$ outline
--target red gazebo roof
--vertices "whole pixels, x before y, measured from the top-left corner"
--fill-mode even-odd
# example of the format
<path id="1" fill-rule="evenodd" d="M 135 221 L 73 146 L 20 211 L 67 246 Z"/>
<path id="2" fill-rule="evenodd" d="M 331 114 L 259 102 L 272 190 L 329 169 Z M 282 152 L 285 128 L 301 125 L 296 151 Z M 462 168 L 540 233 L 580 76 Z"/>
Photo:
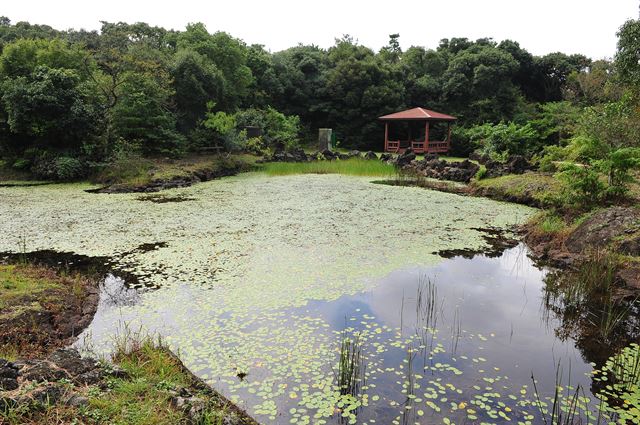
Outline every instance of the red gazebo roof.
<path id="1" fill-rule="evenodd" d="M 422 120 L 445 121 L 452 121 L 457 119 L 452 116 L 419 107 L 416 108 L 410 109 L 379 117 L 378 119 L 384 121 L 407 120 Z"/>

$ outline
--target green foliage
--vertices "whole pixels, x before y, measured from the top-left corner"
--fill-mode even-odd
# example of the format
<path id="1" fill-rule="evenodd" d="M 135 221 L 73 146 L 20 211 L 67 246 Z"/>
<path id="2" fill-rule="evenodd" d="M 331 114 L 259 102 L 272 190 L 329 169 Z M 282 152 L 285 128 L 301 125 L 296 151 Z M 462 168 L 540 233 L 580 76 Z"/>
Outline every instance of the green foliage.
<path id="1" fill-rule="evenodd" d="M 66 69 L 55 69 L 44 66 L 38 66 L 28 75 L 5 79 L 2 85 L 2 103 L 6 112 L 8 128 L 14 142 L 14 148 L 21 151 L 32 146 L 63 148 L 77 148 L 95 133 L 99 118 L 95 101 L 87 91 L 87 87 L 83 85 L 75 71 Z"/>
<path id="2" fill-rule="evenodd" d="M 631 171 L 640 168 L 640 118 L 637 100 L 630 94 L 626 94 L 619 100 L 585 108 L 576 120 L 575 135 L 568 140 L 566 146 L 547 146 L 538 162 L 544 171 L 554 171 L 557 161 L 566 161 L 560 176 L 566 184 L 565 201 L 581 209 L 588 209 L 604 203 L 623 198 L 628 194 L 630 184 L 634 179 Z"/>
<path id="3" fill-rule="evenodd" d="M 183 132 L 188 132 L 194 129 L 199 121 L 203 119 L 207 109 L 207 103 L 214 99 L 219 99 L 225 84 L 224 77 L 219 69 L 205 57 L 193 50 L 184 49 L 177 52 L 173 60 L 171 72 L 175 89 L 175 98 L 178 111 L 178 126 Z"/>
<path id="4" fill-rule="evenodd" d="M 512 122 L 508 123 L 502 122 L 498 124 L 484 124 L 470 128 L 466 132 L 469 142 L 473 144 L 483 154 L 494 156 L 500 156 L 504 158 L 511 154 L 524 155 L 535 152 L 539 144 L 539 137 L 537 133 L 530 124 L 520 125 Z"/>
<path id="5" fill-rule="evenodd" d="M 600 156 L 606 156 L 610 150 L 630 146 L 640 146 L 640 112 L 637 99 L 630 95 L 625 95 L 621 100 L 593 106 L 585 109 L 578 122 L 577 134 L 592 138 L 600 145 L 597 152 L 592 152 L 589 158 L 598 160 Z"/>
<path id="6" fill-rule="evenodd" d="M 640 168 L 640 148 L 621 148 L 611 152 L 603 159 L 594 161 L 594 167 L 607 176 L 607 182 L 608 186 L 607 191 L 608 196 L 616 198 L 624 197 L 628 190 L 628 184 L 635 180 L 630 173 L 631 170 Z"/>
<path id="7" fill-rule="evenodd" d="M 559 178 L 565 183 L 565 189 L 563 195 L 563 203 L 570 204 L 581 210 L 588 210 L 601 203 L 605 198 L 606 190 L 606 186 L 597 171 L 590 167 L 571 164 L 565 164 L 559 174 Z"/>
<path id="8" fill-rule="evenodd" d="M 31 162 L 31 172 L 38 178 L 49 180 L 55 180 L 68 181 L 77 179 L 85 176 L 88 172 L 87 164 L 77 158 L 66 156 L 57 156 L 47 151 L 40 151 L 37 155 Z"/>
<path id="9" fill-rule="evenodd" d="M 86 169 L 84 165 L 81 161 L 76 158 L 66 156 L 62 156 L 55 159 L 55 180 L 69 181 L 82 177 L 86 173 Z"/>
<path id="10" fill-rule="evenodd" d="M 207 60 L 209 68 L 206 72 L 210 75 L 219 72 L 222 78 L 216 76 L 215 80 L 223 82 L 220 86 L 220 91 L 216 93 L 216 97 L 208 100 L 214 100 L 221 110 L 229 112 L 239 106 L 242 99 L 248 92 L 248 88 L 253 80 L 251 71 L 247 66 L 247 55 L 246 48 L 242 42 L 223 32 L 217 32 L 211 35 L 202 23 L 188 24 L 186 30 L 177 36 L 177 48 L 182 49 L 188 49 L 196 52 Z M 211 84 L 205 80 L 199 80 L 203 83 Z"/>
<path id="11" fill-rule="evenodd" d="M 618 47 L 615 59 L 615 65 L 621 79 L 632 87 L 637 87 L 640 82 L 640 66 L 638 54 L 640 51 L 640 20 L 627 20 L 621 27 L 618 33 Z"/>
<path id="12" fill-rule="evenodd" d="M 299 117 L 295 116 L 287 116 L 271 107 L 264 109 L 249 109 L 235 113 L 235 118 L 238 130 L 247 127 L 258 127 L 264 132 L 259 141 L 253 141 L 251 145 L 256 147 L 261 146 L 272 149 L 281 148 L 288 150 L 298 146 L 299 144 L 299 135 L 301 130 Z"/>
<path id="13" fill-rule="evenodd" d="M 0 75 L 5 78 L 12 78 L 29 75 L 34 71 L 37 66 L 45 66 L 55 69 L 73 69 L 85 79 L 91 68 L 85 67 L 85 59 L 86 53 L 82 49 L 77 46 L 73 46 L 59 39 L 47 40 L 21 39 L 5 46 L 0 57 Z"/>
<path id="14" fill-rule="evenodd" d="M 573 136 L 576 130 L 577 121 L 580 115 L 580 108 L 569 102 L 565 101 L 561 102 L 552 102 L 540 105 L 540 111 L 538 117 L 530 121 L 532 127 L 538 134 L 542 142 L 545 146 L 552 145 L 559 145 L 564 143 Z"/>
<path id="15" fill-rule="evenodd" d="M 150 154 L 161 154 L 178 155 L 185 149 L 185 138 L 175 130 L 176 120 L 175 115 L 170 112 L 169 107 L 172 93 L 169 87 L 163 83 L 160 76 L 153 77 L 146 74 L 132 73 L 127 75 L 120 87 L 121 94 L 117 104 L 111 109 L 111 122 L 114 136 L 139 145 L 143 153 Z"/>
<path id="16" fill-rule="evenodd" d="M 637 67 L 637 21 L 628 21 L 621 29 L 615 67 L 608 61 L 593 62 L 584 56 L 555 53 L 536 58 L 511 39 L 498 43 L 486 37 L 474 41 L 464 38 L 443 39 L 435 50 L 417 46 L 401 51 L 398 34 L 389 35 L 389 44 L 376 53 L 346 34 L 329 49 L 304 44 L 272 54 L 259 44 L 250 46 L 224 32 L 210 33 L 202 23 L 190 24 L 181 32 L 139 23 L 133 24 L 104 22 L 100 32 L 57 31 L 49 27 L 4 19 L 0 27 L 0 154 L 14 163 L 30 148 L 50 150 L 56 155 L 77 156 L 80 161 L 105 162 L 121 139 L 139 146 L 142 154 L 180 156 L 187 150 L 219 143 L 230 149 L 246 148 L 256 153 L 277 147 L 292 148 L 302 141 L 316 140 L 317 128 L 332 128 L 345 148 L 380 149 L 383 135 L 378 116 L 409 107 L 423 106 L 458 116 L 458 126 L 453 129 L 453 154 L 466 156 L 476 147 L 498 159 L 512 154 L 539 155 L 546 146 L 568 146 L 563 159 L 585 161 L 608 160 L 610 152 L 601 150 L 601 145 L 610 146 L 612 152 L 621 147 L 637 147 L 640 139 L 640 110 L 634 97 Z M 261 139 L 248 142 L 240 130 L 250 124 L 265 130 Z M 553 169 L 553 160 L 540 158 L 546 169 Z M 236 118 L 235 131 L 222 124 Z M 618 85 L 617 74 L 630 88 Z M 215 102 L 215 110 L 206 107 Z"/>
<path id="17" fill-rule="evenodd" d="M 498 49 L 493 45 L 481 45 L 472 46 L 458 53 L 450 61 L 448 67 L 443 76 L 443 93 L 462 118 L 473 122 L 498 121 L 512 118 L 518 102 L 518 91 L 512 79 L 518 67 L 517 61 L 508 53 Z"/>
<path id="18" fill-rule="evenodd" d="M 633 343 L 626 347 L 618 354 L 609 358 L 601 370 L 597 371 L 594 380 L 606 384 L 604 388 L 598 395 L 606 404 L 606 409 L 620 416 L 619 422 L 623 423 L 640 424 L 640 347 L 637 343 Z"/>
<path id="19" fill-rule="evenodd" d="M 221 111 L 215 112 L 209 111 L 206 115 L 206 119 L 203 123 L 204 127 L 212 132 L 213 139 L 218 143 L 223 145 L 229 151 L 236 151 L 243 148 L 246 140 L 246 132 L 237 130 L 236 128 L 237 124 L 235 116 Z M 209 103 L 209 110 L 213 109 L 214 103 Z"/>

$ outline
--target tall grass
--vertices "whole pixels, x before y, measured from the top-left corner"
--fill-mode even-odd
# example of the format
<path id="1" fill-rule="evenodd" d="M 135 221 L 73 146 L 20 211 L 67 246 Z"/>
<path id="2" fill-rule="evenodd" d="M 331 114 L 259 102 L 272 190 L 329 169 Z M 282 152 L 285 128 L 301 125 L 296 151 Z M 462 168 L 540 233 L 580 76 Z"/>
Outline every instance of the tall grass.
<path id="1" fill-rule="evenodd" d="M 544 306 L 546 310 L 554 312 L 561 321 L 563 330 L 570 336 L 588 335 L 610 349 L 620 348 L 625 342 L 635 340 L 640 330 L 637 308 L 638 298 L 630 299 L 620 290 L 621 286 L 617 280 L 617 273 L 622 259 L 614 253 L 602 251 L 593 253 L 589 258 L 576 265 L 572 270 L 549 274 L 546 279 Z"/>
<path id="2" fill-rule="evenodd" d="M 350 395 L 357 398 L 361 388 L 364 384 L 366 367 L 362 353 L 362 345 L 359 334 L 355 334 L 352 339 L 345 330 L 342 336 L 338 368 L 336 375 L 337 384 L 342 395 Z"/>
<path id="3" fill-rule="evenodd" d="M 598 402 L 589 398 L 580 384 L 573 388 L 570 381 L 563 388 L 563 373 L 559 362 L 556 369 L 554 394 L 552 398 L 547 398 L 546 402 L 542 400 L 537 385 L 537 381 L 532 373 L 531 377 L 533 384 L 535 400 L 534 405 L 539 411 L 545 425 L 574 425 L 591 424 L 598 425 L 611 422 L 607 421 L 604 414 L 605 409 L 605 405 L 602 401 Z M 599 414 L 597 416 L 593 415 L 595 411 Z M 571 370 L 569 370 L 569 377 L 571 374 Z"/>
<path id="4" fill-rule="evenodd" d="M 605 251 L 598 251 L 580 263 L 572 270 L 550 275 L 547 280 L 547 303 L 559 302 L 566 308 L 577 309 L 587 306 L 591 307 L 596 304 L 605 305 L 613 299 L 613 293 L 616 287 L 616 275 L 620 262 L 616 255 Z"/>
<path id="5" fill-rule="evenodd" d="M 346 160 L 326 161 L 300 162 L 285 163 L 281 162 L 266 163 L 260 169 L 270 176 L 279 176 L 299 174 L 338 174 L 358 176 L 365 176 L 388 177 L 396 175 L 396 171 L 394 166 L 381 161 L 369 160 L 358 158 L 354 158 Z"/>

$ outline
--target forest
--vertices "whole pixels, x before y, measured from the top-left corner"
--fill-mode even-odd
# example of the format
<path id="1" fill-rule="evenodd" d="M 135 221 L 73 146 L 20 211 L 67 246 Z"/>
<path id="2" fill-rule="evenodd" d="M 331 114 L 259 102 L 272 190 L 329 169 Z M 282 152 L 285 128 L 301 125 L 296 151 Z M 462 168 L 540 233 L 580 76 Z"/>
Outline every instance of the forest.
<path id="1" fill-rule="evenodd" d="M 629 21 L 620 28 L 616 60 L 593 60 L 583 55 L 555 53 L 535 57 L 513 40 L 451 38 L 441 40 L 438 46 L 400 49 L 399 34 L 391 34 L 387 45 L 377 53 L 348 35 L 336 39 L 334 46 L 325 49 L 312 45 L 300 45 L 274 53 L 259 45 L 250 45 L 224 32 L 210 32 L 202 23 L 189 24 L 184 31 L 168 30 L 143 23 L 103 23 L 100 31 L 70 30 L 61 32 L 48 26 L 16 22 L 0 17 L 0 159 L 7 168 L 28 171 L 38 178 L 71 180 L 85 177 L 127 156 L 177 157 L 217 144 L 229 151 L 265 153 L 277 146 L 287 148 L 305 145 L 316 138 L 318 127 L 334 128 L 340 148 L 380 150 L 382 137 L 378 116 L 410 107 L 423 106 L 457 116 L 452 155 L 465 156 L 476 150 L 499 159 L 515 154 L 538 158 L 607 161 L 616 149 L 638 147 L 637 91 L 640 69 L 637 61 L 639 22 Z M 242 128 L 255 125 L 264 129 L 262 137 L 249 139 Z"/>

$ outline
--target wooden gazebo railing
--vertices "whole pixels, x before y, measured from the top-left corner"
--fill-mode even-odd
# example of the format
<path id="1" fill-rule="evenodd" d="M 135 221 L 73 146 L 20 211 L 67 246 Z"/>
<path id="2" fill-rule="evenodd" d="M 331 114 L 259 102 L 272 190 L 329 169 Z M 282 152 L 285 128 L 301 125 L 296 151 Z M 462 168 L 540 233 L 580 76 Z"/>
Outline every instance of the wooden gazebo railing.
<path id="1" fill-rule="evenodd" d="M 455 117 L 421 108 L 416 108 L 380 117 L 378 118 L 385 123 L 385 132 L 384 151 L 388 152 L 401 153 L 410 148 L 416 153 L 445 153 L 449 151 L 451 142 L 451 123 L 455 121 Z M 424 130 L 425 134 L 424 139 L 413 139 L 411 136 L 411 125 L 409 128 L 409 134 L 407 140 L 389 140 L 389 129 L 390 123 L 395 121 L 414 122 L 424 122 Z M 430 122 L 447 122 L 446 140 L 440 141 L 433 141 L 429 140 Z"/>

